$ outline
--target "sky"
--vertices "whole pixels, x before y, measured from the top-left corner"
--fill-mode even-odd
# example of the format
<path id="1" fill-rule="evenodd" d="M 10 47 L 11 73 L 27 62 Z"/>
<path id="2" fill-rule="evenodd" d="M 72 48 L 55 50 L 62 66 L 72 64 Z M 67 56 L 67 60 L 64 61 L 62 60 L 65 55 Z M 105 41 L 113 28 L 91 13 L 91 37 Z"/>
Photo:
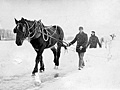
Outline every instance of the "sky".
<path id="1" fill-rule="evenodd" d="M 37 20 L 41 19 L 44 24 L 47 25 L 57 25 L 61 26 L 66 34 L 75 35 L 77 32 L 78 34 L 78 28 L 79 26 L 83 26 L 86 33 L 90 34 L 92 30 L 96 31 L 96 32 L 98 35 L 110 33 L 114 32 L 119 31 L 120 25 L 120 0 L 0 0 L 0 28 L 8 29 L 13 30 L 13 29 L 15 26 L 14 18 L 17 18 L 15 19 L 20 20 L 22 16 L 23 17 L 29 20 Z"/>

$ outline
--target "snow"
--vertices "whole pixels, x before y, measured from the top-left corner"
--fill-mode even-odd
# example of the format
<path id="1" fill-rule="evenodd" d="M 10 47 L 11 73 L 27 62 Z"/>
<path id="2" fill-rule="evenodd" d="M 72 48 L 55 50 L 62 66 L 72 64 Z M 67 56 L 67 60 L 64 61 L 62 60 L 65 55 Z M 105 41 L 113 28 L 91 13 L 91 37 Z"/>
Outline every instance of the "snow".
<path id="1" fill-rule="evenodd" d="M 43 53 L 43 60 L 45 64 L 45 72 L 41 73 L 38 73 L 39 77 L 36 77 L 36 81 L 40 80 L 41 85 L 36 85 L 35 82 L 35 78 L 31 77 L 31 73 L 34 67 L 34 65 L 36 54 L 31 45 L 26 41 L 25 41 L 21 47 L 16 46 L 15 42 L 11 41 L 5 41 L 0 42 L 0 73 L 0 90 L 67 90 L 115 90 L 119 90 L 120 88 L 120 77 L 119 79 L 120 73 L 120 69 L 119 71 L 120 66 L 119 59 L 120 59 L 119 50 L 120 42 L 119 38 L 117 38 L 112 42 L 111 53 L 111 57 L 108 56 L 108 52 L 105 48 L 87 49 L 87 53 L 86 51 L 84 58 L 85 62 L 85 66 L 82 70 L 78 70 L 78 57 L 76 52 L 75 51 L 75 45 L 72 46 L 68 48 L 68 53 L 64 53 L 64 49 L 62 47 L 62 51 L 60 59 L 60 65 L 58 70 L 53 69 L 54 65 L 53 60 L 53 56 L 52 52 L 48 49 Z"/>

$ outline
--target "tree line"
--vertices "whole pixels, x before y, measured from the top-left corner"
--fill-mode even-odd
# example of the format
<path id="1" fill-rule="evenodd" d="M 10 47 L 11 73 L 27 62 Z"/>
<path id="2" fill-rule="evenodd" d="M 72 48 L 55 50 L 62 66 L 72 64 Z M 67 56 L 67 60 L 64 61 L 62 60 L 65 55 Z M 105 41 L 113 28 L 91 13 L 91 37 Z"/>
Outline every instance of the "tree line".
<path id="1" fill-rule="evenodd" d="M 15 38 L 15 36 L 12 30 L 5 29 L 7 30 L 3 29 L 0 29 L 0 40 L 14 40 Z"/>

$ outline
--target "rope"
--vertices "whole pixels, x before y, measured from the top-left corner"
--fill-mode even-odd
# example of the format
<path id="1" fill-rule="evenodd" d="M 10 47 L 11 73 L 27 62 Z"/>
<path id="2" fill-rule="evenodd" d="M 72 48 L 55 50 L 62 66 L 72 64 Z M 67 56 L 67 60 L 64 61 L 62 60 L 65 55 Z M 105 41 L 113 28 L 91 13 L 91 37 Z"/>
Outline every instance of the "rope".
<path id="1" fill-rule="evenodd" d="M 43 29 L 42 32 L 39 32 L 43 34 L 43 38 L 46 42 L 48 39 L 48 37 L 46 40 L 44 36 L 46 35 L 46 36 L 50 37 L 59 42 L 65 43 L 67 46 L 67 43 L 65 41 L 57 39 L 52 36 L 48 34 L 50 32 L 46 31 L 49 32 L 47 34 L 43 32 Z M 34 30 L 35 32 L 31 38 L 30 35 L 30 34 L 34 32 L 30 32 L 29 30 L 33 27 L 36 22 L 37 24 L 37 21 L 35 21 L 35 22 L 29 29 L 29 26 L 27 22 L 25 21 L 27 25 L 29 34 L 28 37 L 28 39 L 30 39 L 34 37 L 36 33 L 36 30 L 37 26 Z M 54 30 L 49 29 L 52 31 Z M 55 33 L 51 34 L 53 35 Z M 57 30 L 57 27 L 56 28 Z"/>
<path id="2" fill-rule="evenodd" d="M 65 41 L 57 39 L 52 36 L 48 34 L 48 36 L 49 37 L 50 37 L 59 42 L 65 43 L 67 46 L 67 43 Z M 43 33 L 45 32 L 39 32 L 45 35 L 47 35 L 47 34 Z"/>
<path id="3" fill-rule="evenodd" d="M 47 34 L 43 32 L 39 32 L 41 33 L 49 37 L 50 37 L 59 42 L 65 43 L 67 46 L 67 43 L 65 41 L 54 38 L 53 36 L 56 32 L 55 30 L 55 32 L 53 30 L 49 28 L 52 32 L 54 32 L 54 33 L 51 35 Z M 57 27 L 56 28 L 57 30 Z M 49 32 L 48 31 L 48 33 L 49 33 Z"/>
<path id="4" fill-rule="evenodd" d="M 42 34 L 44 41 L 48 41 L 49 38 L 48 35 L 49 32 L 45 29 L 43 30 L 42 30 Z M 45 33 L 43 31 L 46 30 L 47 34 L 46 33 L 47 38 L 45 40 Z"/>
<path id="5" fill-rule="evenodd" d="M 103 58 L 107 58 L 108 57 L 104 57 L 96 55 L 90 54 L 85 54 L 87 55 L 97 57 Z M 74 47 L 70 47 L 69 50 L 73 52 L 75 52 L 75 48 Z"/>

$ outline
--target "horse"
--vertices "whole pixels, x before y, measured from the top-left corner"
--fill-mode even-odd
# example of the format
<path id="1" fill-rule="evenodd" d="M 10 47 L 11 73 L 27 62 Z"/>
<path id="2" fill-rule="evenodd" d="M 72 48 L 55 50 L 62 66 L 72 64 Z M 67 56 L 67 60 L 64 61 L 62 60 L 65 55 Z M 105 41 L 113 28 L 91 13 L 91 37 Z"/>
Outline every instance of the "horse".
<path id="1" fill-rule="evenodd" d="M 112 42 L 116 36 L 115 34 L 110 34 L 112 35 L 105 36 L 100 38 L 100 42 L 102 47 L 103 47 L 103 43 L 104 43 L 105 47 L 108 51 L 108 57 L 111 58 L 112 57 L 111 52 L 111 48 L 112 44 L 111 46 Z"/>
<path id="2" fill-rule="evenodd" d="M 100 38 L 100 42 L 102 46 L 104 42 L 105 45 L 105 48 L 109 48 L 111 45 L 112 39 L 113 41 L 116 36 L 115 34 L 110 34 L 112 35 L 105 36 Z"/>
<path id="3" fill-rule="evenodd" d="M 58 69 L 59 64 L 59 60 L 61 51 L 61 47 L 64 47 L 66 51 L 67 49 L 67 45 L 65 44 L 68 44 L 63 41 L 64 35 L 64 33 L 61 27 L 57 25 L 50 26 L 46 26 L 40 21 L 42 20 L 37 21 L 35 20 L 33 21 L 25 19 L 22 16 L 21 20 L 17 20 L 15 17 L 15 21 L 16 25 L 14 29 L 13 28 L 13 32 L 16 34 L 16 38 L 15 43 L 18 45 L 16 46 L 21 46 L 24 40 L 28 38 L 29 41 L 36 52 L 37 54 L 35 61 L 35 65 L 33 70 L 32 73 L 33 77 L 38 71 L 38 65 L 40 62 L 40 67 L 39 71 L 42 72 L 45 70 L 44 65 L 42 54 L 44 50 L 50 48 L 54 55 L 54 60 L 53 60 L 55 65 L 54 69 Z M 55 45 L 57 45 L 57 48 L 55 48 Z"/>

